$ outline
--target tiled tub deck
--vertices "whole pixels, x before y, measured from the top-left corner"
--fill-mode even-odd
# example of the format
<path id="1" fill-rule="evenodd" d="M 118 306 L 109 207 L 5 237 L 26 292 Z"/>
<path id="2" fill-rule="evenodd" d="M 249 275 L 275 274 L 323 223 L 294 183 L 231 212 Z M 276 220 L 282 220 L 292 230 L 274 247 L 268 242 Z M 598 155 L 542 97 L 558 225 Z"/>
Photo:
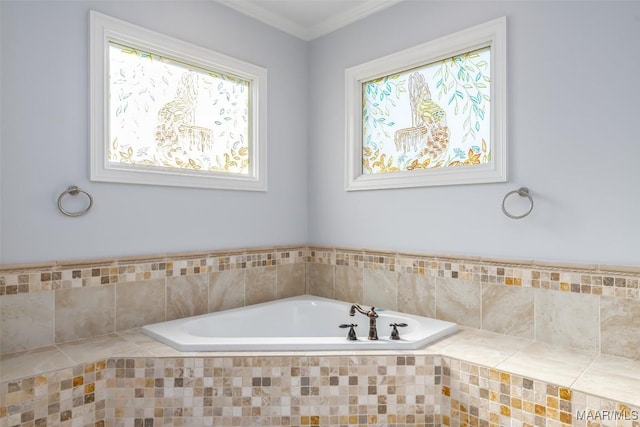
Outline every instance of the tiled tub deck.
<path id="1" fill-rule="evenodd" d="M 536 425 L 640 426 L 640 269 L 602 266 L 569 266 L 372 251 L 301 246 L 290 248 L 265 248 L 167 256 L 21 266 L 0 266 L 0 373 L 0 426 L 299 425 Z M 412 353 L 340 353 L 184 354 L 145 337 L 137 329 L 140 325 L 297 295 L 306 293 L 453 321 L 465 327 L 460 333 Z"/>
<path id="2" fill-rule="evenodd" d="M 558 347 L 543 343 L 464 327 L 460 332 L 417 351 L 394 353 L 386 352 L 238 353 L 181 353 L 134 330 L 75 342 L 4 358 L 2 364 L 4 380 L 0 385 L 0 426 L 317 426 L 464 426 L 640 426 L 640 363 L 633 360 Z M 22 375 L 30 371 L 43 371 L 35 375 Z"/>

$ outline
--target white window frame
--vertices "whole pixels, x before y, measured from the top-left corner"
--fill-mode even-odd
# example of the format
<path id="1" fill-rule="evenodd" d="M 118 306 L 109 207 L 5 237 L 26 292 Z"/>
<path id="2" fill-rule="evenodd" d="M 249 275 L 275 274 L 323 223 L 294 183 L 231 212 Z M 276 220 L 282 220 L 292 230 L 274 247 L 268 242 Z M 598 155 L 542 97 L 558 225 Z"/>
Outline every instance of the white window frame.
<path id="1" fill-rule="evenodd" d="M 90 180 L 95 181 L 238 190 L 267 191 L 267 133 L 266 129 L 267 85 L 267 70 L 263 68 L 111 17 L 92 11 L 90 15 L 90 110 L 91 141 Z M 109 77 L 109 43 L 115 43 L 154 54 L 203 69 L 234 76 L 249 82 L 249 174 L 215 172 L 121 164 L 108 161 L 109 137 L 109 118 L 108 99 Z"/>
<path id="2" fill-rule="evenodd" d="M 506 16 L 495 20 L 362 64 L 347 69 L 345 73 L 346 150 L 345 157 L 345 187 L 346 191 L 482 183 L 503 182 L 507 181 L 506 106 Z M 470 165 L 373 174 L 363 174 L 363 83 L 386 76 L 420 67 L 485 47 L 490 47 L 491 51 L 491 142 L 492 157 L 489 163 L 478 165 Z"/>

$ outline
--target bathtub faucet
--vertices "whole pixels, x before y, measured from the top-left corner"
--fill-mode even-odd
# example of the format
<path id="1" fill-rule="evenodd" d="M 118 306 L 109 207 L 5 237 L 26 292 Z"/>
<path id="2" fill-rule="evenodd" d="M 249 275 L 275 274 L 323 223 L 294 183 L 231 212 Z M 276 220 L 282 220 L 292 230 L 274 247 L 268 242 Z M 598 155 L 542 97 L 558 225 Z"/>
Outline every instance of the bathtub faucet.
<path id="1" fill-rule="evenodd" d="M 369 318 L 369 326 L 370 324 L 368 339 L 371 340 L 378 340 L 376 321 L 378 317 L 378 313 L 375 312 L 375 307 L 373 307 L 368 311 L 365 310 L 358 305 L 356 304 L 351 306 L 349 314 L 351 316 L 355 316 L 355 312 L 357 311 L 362 314 Z"/>

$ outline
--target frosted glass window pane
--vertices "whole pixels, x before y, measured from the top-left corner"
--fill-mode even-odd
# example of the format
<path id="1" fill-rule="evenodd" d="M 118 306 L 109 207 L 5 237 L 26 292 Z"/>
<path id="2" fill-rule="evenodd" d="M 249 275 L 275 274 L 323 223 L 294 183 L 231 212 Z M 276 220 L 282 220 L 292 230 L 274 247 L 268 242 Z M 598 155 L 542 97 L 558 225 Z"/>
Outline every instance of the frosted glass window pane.
<path id="1" fill-rule="evenodd" d="M 362 83 L 363 131 L 362 148 L 363 174 L 375 174 L 433 168 L 442 168 L 490 163 L 492 157 L 490 104 L 491 84 L 491 48 L 487 47 L 416 68 Z"/>
<path id="2" fill-rule="evenodd" d="M 108 162 L 152 168 L 172 168 L 246 175 L 249 173 L 249 112 L 250 82 L 239 78 L 210 70 L 206 70 L 114 43 L 109 43 L 109 135 Z"/>

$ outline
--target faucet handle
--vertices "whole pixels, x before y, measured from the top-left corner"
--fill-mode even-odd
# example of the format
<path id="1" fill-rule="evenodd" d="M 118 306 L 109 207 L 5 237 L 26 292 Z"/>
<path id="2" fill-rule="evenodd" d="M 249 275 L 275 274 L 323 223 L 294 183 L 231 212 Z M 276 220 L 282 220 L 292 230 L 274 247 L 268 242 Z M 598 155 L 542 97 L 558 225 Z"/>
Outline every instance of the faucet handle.
<path id="1" fill-rule="evenodd" d="M 340 324 L 339 327 L 344 329 L 345 328 L 350 328 L 348 332 L 347 339 L 347 340 L 351 341 L 355 341 L 357 340 L 357 336 L 355 330 L 353 329 L 359 325 L 355 324 Z"/>
<path id="2" fill-rule="evenodd" d="M 400 327 L 405 327 L 409 325 L 406 323 L 392 323 L 388 326 L 392 326 L 392 330 L 390 338 L 392 340 L 400 340 L 400 336 L 397 328 Z"/>

